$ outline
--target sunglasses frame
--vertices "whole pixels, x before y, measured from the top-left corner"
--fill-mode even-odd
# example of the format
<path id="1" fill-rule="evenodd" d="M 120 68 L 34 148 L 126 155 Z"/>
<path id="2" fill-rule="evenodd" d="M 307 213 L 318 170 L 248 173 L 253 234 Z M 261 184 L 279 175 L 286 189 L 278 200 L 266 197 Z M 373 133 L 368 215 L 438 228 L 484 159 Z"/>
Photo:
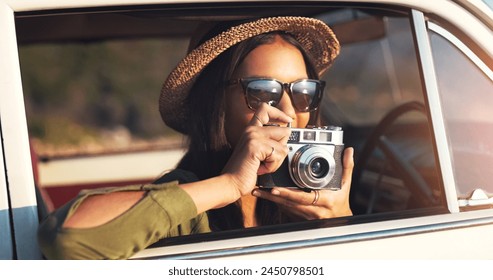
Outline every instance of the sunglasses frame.
<path id="1" fill-rule="evenodd" d="M 248 99 L 247 88 L 249 83 L 256 81 L 272 81 L 277 83 L 281 85 L 282 89 L 279 100 L 279 102 L 282 98 L 284 92 L 287 92 L 290 97 L 292 105 L 297 111 L 304 112 L 309 112 L 316 111 L 318 108 L 323 95 L 326 82 L 322 80 L 312 79 L 299 79 L 288 83 L 284 83 L 280 81 L 273 78 L 240 78 L 238 79 L 229 80 L 227 84 L 230 85 L 241 84 L 243 90 L 245 101 L 249 109 L 255 111 L 256 109 L 251 106 Z M 317 96 L 312 98 L 317 98 L 318 102 L 316 108 L 310 108 L 307 110 L 299 110 L 297 106 L 294 101 L 292 88 L 296 84 L 302 82 L 307 82 L 307 81 L 311 82 L 315 82 L 320 88 Z"/>

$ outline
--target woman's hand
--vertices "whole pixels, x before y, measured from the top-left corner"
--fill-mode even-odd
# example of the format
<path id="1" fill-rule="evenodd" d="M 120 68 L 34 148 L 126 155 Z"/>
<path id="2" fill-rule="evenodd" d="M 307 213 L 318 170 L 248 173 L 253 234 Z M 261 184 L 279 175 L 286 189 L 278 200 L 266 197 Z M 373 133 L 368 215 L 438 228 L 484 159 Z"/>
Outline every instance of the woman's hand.
<path id="1" fill-rule="evenodd" d="M 270 126 L 262 126 L 270 122 L 285 123 L 293 122 L 292 118 L 287 115 L 278 109 L 263 103 L 252 117 L 236 145 L 231 156 L 222 171 L 221 175 L 204 180 L 180 185 L 190 196 L 193 200 L 197 208 L 197 213 L 201 213 L 210 209 L 223 207 L 234 202 L 244 195 L 250 194 L 255 187 L 258 175 L 274 172 L 282 163 L 288 152 L 287 147 L 287 142 L 291 132 L 290 128 L 286 127 Z"/>
<path id="2" fill-rule="evenodd" d="M 287 142 L 291 132 L 290 128 L 277 126 L 264 126 L 265 124 L 274 122 L 279 123 L 288 123 L 293 121 L 292 118 L 276 108 L 263 103 L 253 116 L 243 134 L 235 147 L 232 155 L 223 170 L 223 174 L 228 174 L 234 186 L 238 192 L 238 198 L 243 195 L 250 194 L 256 185 L 257 176 L 262 174 L 274 172 L 283 162 L 288 152 L 287 147 Z"/>
<path id="3" fill-rule="evenodd" d="M 353 154 L 353 148 L 345 148 L 343 159 L 343 167 L 341 189 L 336 191 L 328 190 L 313 191 L 308 193 L 301 190 L 277 187 L 272 189 L 270 193 L 266 191 L 255 189 L 252 194 L 260 198 L 267 199 L 276 203 L 287 213 L 299 218 L 308 219 L 317 219 L 339 217 L 352 215 L 349 203 L 349 196 L 353 169 L 354 165 Z M 316 192 L 319 192 L 317 196 Z"/>

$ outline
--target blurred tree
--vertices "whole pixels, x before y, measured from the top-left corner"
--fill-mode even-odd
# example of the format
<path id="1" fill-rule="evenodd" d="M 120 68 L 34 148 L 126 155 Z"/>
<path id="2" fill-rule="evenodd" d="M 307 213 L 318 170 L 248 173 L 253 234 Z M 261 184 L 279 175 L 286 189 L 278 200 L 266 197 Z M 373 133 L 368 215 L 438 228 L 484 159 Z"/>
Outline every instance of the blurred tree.
<path id="1" fill-rule="evenodd" d="M 83 143 L 81 133 L 96 140 L 106 130 L 125 127 L 135 139 L 150 139 L 167 135 L 176 136 L 174 132 L 163 124 L 159 114 L 157 102 L 162 84 L 167 75 L 185 54 L 187 43 L 186 39 L 159 39 L 120 40 L 84 43 L 37 44 L 20 46 L 19 53 L 30 136 L 42 142 L 59 144 L 64 142 L 77 145 L 77 138 Z M 77 137 L 68 134 L 75 132 L 69 128 L 78 127 Z M 60 119 L 65 120 L 62 125 Z M 59 125 L 58 129 L 52 128 Z"/>

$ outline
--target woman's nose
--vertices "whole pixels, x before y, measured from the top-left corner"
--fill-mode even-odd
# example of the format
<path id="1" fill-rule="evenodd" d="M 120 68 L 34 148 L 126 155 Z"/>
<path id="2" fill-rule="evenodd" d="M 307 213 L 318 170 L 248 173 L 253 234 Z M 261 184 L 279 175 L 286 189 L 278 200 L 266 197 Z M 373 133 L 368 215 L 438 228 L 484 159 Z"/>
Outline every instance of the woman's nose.
<path id="1" fill-rule="evenodd" d="M 280 101 L 277 105 L 276 107 L 282 111 L 286 114 L 291 117 L 296 121 L 296 112 L 294 107 L 291 101 L 291 99 L 288 93 L 286 92 L 285 91 Z"/>

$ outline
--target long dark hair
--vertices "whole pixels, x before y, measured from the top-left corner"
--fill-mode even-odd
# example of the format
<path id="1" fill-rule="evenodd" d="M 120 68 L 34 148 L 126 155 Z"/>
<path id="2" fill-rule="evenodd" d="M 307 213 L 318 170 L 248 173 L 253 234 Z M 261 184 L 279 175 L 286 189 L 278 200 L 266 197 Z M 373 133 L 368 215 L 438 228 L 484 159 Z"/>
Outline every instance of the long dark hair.
<path id="1" fill-rule="evenodd" d="M 232 153 L 232 148 L 226 139 L 225 128 L 225 84 L 232 76 L 235 70 L 252 50 L 261 45 L 272 43 L 277 35 L 299 49 L 304 58 L 308 77 L 314 79 L 319 79 L 311 58 L 291 35 L 284 32 L 272 32 L 259 35 L 239 43 L 224 52 L 214 60 L 205 68 L 197 79 L 189 94 L 187 101 L 191 112 L 189 127 L 189 150 L 179 164 L 178 168 L 194 172 L 200 180 L 218 176 Z M 238 202 L 222 208 L 208 211 L 210 226 L 212 231 L 243 228 L 243 216 Z M 276 224 L 288 222 L 290 218 L 283 214 L 275 203 L 262 199 L 258 199 L 256 209 L 256 217 L 260 225 Z"/>

